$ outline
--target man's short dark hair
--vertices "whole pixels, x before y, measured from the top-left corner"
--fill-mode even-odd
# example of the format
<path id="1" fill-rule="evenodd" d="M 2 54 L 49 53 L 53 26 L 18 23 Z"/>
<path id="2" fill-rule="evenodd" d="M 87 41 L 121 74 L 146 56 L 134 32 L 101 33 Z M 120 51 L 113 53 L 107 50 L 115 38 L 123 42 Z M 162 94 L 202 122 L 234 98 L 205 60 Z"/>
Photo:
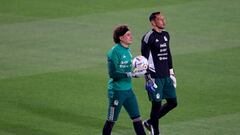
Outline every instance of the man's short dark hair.
<path id="1" fill-rule="evenodd" d="M 150 22 L 156 18 L 156 15 L 160 14 L 160 12 L 155 12 L 151 13 L 151 15 L 149 16 L 149 20 Z"/>
<path id="2" fill-rule="evenodd" d="M 128 30 L 129 32 L 129 29 L 127 25 L 121 25 L 117 26 L 114 30 L 113 35 L 113 39 L 115 43 L 120 43 L 120 41 L 119 37 L 124 35 Z"/>

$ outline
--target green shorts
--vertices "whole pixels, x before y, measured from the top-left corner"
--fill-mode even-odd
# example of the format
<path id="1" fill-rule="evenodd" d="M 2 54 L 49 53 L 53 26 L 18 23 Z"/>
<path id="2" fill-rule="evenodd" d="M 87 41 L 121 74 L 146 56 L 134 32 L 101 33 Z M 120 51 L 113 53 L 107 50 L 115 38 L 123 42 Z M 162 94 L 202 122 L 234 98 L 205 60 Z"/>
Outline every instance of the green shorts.
<path id="1" fill-rule="evenodd" d="M 156 77 L 155 82 L 158 87 L 155 91 L 156 92 L 148 92 L 149 100 L 152 101 L 157 101 L 157 102 L 162 100 L 163 99 L 172 98 L 176 98 L 176 90 L 174 86 L 173 87 L 173 82 L 171 78 L 170 77 L 167 77 L 163 78 L 157 78 Z"/>
<path id="2" fill-rule="evenodd" d="M 109 99 L 108 116 L 107 120 L 108 119 L 110 121 L 117 121 L 118 117 L 122 107 L 123 106 L 128 113 L 131 119 L 134 119 L 140 117 L 140 115 L 137 100 L 135 95 L 132 90 L 127 90 L 123 91 L 115 91 L 113 92 L 113 96 L 110 96 Z"/>

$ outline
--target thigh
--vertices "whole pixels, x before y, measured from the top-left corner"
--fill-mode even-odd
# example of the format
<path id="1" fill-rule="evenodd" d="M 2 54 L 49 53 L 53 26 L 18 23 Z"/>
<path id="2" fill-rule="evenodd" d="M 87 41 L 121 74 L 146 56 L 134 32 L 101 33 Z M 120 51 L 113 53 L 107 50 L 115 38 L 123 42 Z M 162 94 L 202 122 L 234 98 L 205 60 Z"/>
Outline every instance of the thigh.
<path id="1" fill-rule="evenodd" d="M 120 91 L 114 91 L 114 95 L 110 98 L 109 99 L 108 114 L 108 118 L 106 118 L 110 121 L 117 121 L 119 115 L 124 101 L 125 101 L 126 98 L 124 98 L 123 93 Z"/>
<path id="2" fill-rule="evenodd" d="M 139 109 L 136 97 L 132 90 L 130 91 L 129 92 L 126 99 L 123 104 L 124 107 L 128 113 L 131 119 L 134 119 L 140 117 Z"/>
<path id="3" fill-rule="evenodd" d="M 165 87 L 163 89 L 163 97 L 164 99 L 171 98 L 176 98 L 176 90 L 173 84 L 173 82 L 171 78 L 169 77 L 167 77 L 165 81 Z"/>
<path id="4" fill-rule="evenodd" d="M 162 79 L 156 78 L 155 80 L 154 78 L 155 84 L 156 82 L 157 87 L 154 92 L 148 92 L 149 100 L 152 101 L 158 102 L 162 100 L 163 96 L 164 81 Z"/>

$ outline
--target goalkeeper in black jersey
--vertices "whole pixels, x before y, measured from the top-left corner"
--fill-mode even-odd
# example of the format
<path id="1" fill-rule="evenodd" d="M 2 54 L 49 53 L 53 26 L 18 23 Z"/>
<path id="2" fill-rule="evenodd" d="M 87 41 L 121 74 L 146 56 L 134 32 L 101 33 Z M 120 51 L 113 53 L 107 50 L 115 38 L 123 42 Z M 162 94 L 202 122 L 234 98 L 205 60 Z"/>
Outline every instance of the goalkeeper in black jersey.
<path id="1" fill-rule="evenodd" d="M 151 113 L 149 119 L 143 122 L 144 126 L 150 131 L 151 135 L 160 135 L 159 126 L 159 119 L 166 114 L 171 110 L 177 106 L 176 91 L 176 79 L 173 70 L 172 58 L 169 45 L 170 37 L 168 32 L 164 31 L 165 25 L 165 19 L 161 12 L 155 12 L 150 15 L 149 19 L 152 26 L 152 30 L 151 30 L 144 35 L 142 39 L 141 50 L 142 55 L 148 59 L 149 65 L 148 72 L 145 76 L 146 82 L 146 89 L 148 92 L 149 99 L 152 103 Z M 166 99 L 166 103 L 162 106 L 161 103 L 163 99 Z"/>

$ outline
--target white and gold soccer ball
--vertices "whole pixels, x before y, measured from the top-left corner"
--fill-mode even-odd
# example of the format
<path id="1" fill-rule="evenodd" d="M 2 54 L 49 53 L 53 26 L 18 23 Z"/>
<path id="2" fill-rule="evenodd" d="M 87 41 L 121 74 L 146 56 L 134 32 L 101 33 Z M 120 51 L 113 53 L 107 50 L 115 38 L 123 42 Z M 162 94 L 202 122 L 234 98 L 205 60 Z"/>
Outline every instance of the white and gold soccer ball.
<path id="1" fill-rule="evenodd" d="M 140 71 L 147 70 L 148 66 L 148 60 L 143 56 L 139 55 L 139 56 L 134 57 L 132 63 L 133 72 L 134 71 Z"/>

